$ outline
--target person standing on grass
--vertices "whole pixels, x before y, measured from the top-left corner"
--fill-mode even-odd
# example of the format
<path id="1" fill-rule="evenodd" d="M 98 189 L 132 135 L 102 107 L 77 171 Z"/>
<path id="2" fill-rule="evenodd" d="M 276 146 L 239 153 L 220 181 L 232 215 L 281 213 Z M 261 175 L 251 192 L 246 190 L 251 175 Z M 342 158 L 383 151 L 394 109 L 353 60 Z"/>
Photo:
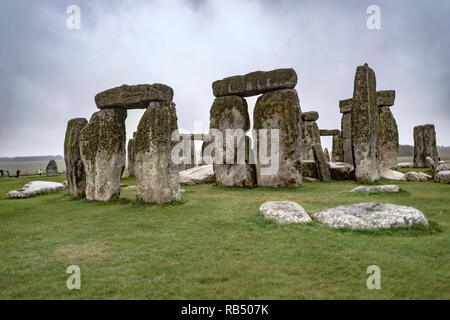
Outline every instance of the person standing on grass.
<path id="1" fill-rule="evenodd" d="M 42 169 L 39 169 L 38 172 L 39 176 L 42 176 Z"/>
<path id="2" fill-rule="evenodd" d="M 6 172 L 8 178 L 9 176 L 10 178 L 10 173 L 8 169 Z"/>
<path id="3" fill-rule="evenodd" d="M 21 171 L 20 169 L 17 169 L 16 173 L 16 177 L 19 178 Z"/>
<path id="4" fill-rule="evenodd" d="M 4 169 L 0 170 L 0 173 L 1 177 L 4 177 L 4 170 L 2 170 Z"/>

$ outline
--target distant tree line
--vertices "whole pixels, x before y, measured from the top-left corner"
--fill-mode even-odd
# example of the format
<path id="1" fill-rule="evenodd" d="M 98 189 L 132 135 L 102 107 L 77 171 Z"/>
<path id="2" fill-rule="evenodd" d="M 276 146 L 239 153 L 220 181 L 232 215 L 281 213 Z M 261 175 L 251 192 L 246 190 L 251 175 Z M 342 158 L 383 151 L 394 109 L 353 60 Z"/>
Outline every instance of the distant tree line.
<path id="1" fill-rule="evenodd" d="M 40 156 L 20 157 L 14 157 L 10 158 L 6 157 L 0 157 L 0 162 L 21 162 L 40 161 L 45 161 L 53 159 L 54 160 L 64 160 L 64 158 L 60 155 L 50 155 L 46 156 Z"/>
<path id="2" fill-rule="evenodd" d="M 408 145 L 399 145 L 399 157 L 405 157 L 410 156 L 411 158 L 414 154 L 414 146 Z M 438 154 L 441 159 L 450 159 L 450 147 L 440 146 L 437 147 L 438 151 Z"/>

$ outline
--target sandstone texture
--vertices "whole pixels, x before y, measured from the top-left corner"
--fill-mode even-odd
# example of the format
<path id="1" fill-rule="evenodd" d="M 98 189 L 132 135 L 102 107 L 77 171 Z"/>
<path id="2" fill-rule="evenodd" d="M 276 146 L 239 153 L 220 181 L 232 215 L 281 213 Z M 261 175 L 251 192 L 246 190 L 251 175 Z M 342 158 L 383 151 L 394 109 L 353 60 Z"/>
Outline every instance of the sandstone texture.
<path id="1" fill-rule="evenodd" d="M 449 171 L 450 169 L 450 163 L 443 163 L 445 164 L 441 164 L 437 166 L 435 171 L 437 172 L 444 171 Z"/>
<path id="2" fill-rule="evenodd" d="M 127 152 L 127 157 L 128 173 L 130 177 L 135 177 L 135 140 L 133 139 L 129 139 L 128 143 Z"/>
<path id="3" fill-rule="evenodd" d="M 359 66 L 356 72 L 354 84 L 354 91 L 352 109 L 352 141 L 354 157 L 355 174 L 357 182 L 370 182 L 377 181 L 380 177 L 380 164 L 378 144 L 378 110 L 376 88 L 375 72 L 365 64 L 364 66 Z"/>
<path id="4" fill-rule="evenodd" d="M 32 196 L 38 195 L 38 194 L 47 192 L 58 191 L 65 189 L 65 186 L 61 183 L 52 182 L 44 181 L 33 181 L 26 184 L 22 189 L 11 191 L 7 194 L 6 198 L 28 198 Z"/>
<path id="5" fill-rule="evenodd" d="M 260 159 L 260 147 L 261 137 L 257 140 L 258 159 L 256 167 L 257 169 L 257 181 L 260 186 L 296 186 L 300 185 L 302 181 L 301 168 L 302 128 L 301 112 L 298 95 L 295 89 L 286 89 L 266 93 L 258 98 L 254 110 L 254 129 L 279 129 L 279 144 L 273 151 L 271 147 L 272 142 L 270 130 L 267 134 L 268 138 L 266 154 L 271 155 L 274 151 L 278 153 L 279 166 L 275 173 L 269 170 L 270 165 L 262 165 Z"/>
<path id="6" fill-rule="evenodd" d="M 193 185 L 206 183 L 210 183 L 215 181 L 213 165 L 204 165 L 200 166 L 185 170 L 179 172 L 180 182 L 183 185 Z"/>
<path id="7" fill-rule="evenodd" d="M 355 193 L 362 193 L 381 192 L 397 192 L 399 191 L 399 187 L 395 185 L 380 185 L 378 186 L 360 186 L 350 190 L 350 192 Z"/>
<path id="8" fill-rule="evenodd" d="M 77 119 L 72 119 L 68 122 L 66 132 L 64 146 L 64 157 L 66 168 L 67 184 L 68 182 L 69 193 L 74 196 L 84 197 L 86 190 L 86 176 L 83 162 L 81 157 L 80 146 L 80 138 L 81 130 L 87 125 L 88 121 L 83 118 L 75 118 Z"/>
<path id="9" fill-rule="evenodd" d="M 416 181 L 423 182 L 428 180 L 427 177 L 419 173 L 412 171 L 407 173 L 406 173 L 404 177 L 404 180 L 412 181 Z"/>
<path id="10" fill-rule="evenodd" d="M 128 112 L 124 109 L 115 109 L 107 109 L 101 110 L 93 114 L 87 125 L 81 130 L 80 137 L 80 151 L 86 174 L 86 196 L 87 200 L 108 201 L 114 199 L 118 199 L 120 195 L 120 179 L 125 168 L 126 158 L 126 151 L 125 147 L 126 141 L 125 122 Z"/>
<path id="11" fill-rule="evenodd" d="M 380 171 L 380 175 L 383 179 L 390 180 L 394 180 L 398 181 L 405 180 L 405 174 L 401 172 L 389 169 L 383 168 L 381 168 Z"/>
<path id="12" fill-rule="evenodd" d="M 281 201 L 269 201 L 271 202 L 266 202 L 261 205 L 259 210 L 262 215 L 266 218 L 274 220 L 279 223 L 283 224 L 296 223 L 302 223 L 311 221 L 310 217 L 304 208 L 298 204 L 293 202 Z"/>
<path id="13" fill-rule="evenodd" d="M 136 187 L 137 197 L 141 202 L 162 204 L 181 200 L 180 182 L 178 170 L 172 160 L 172 150 L 177 142 L 171 140 L 172 133 L 178 129 L 175 103 L 171 102 L 150 102 L 150 103 L 139 123 L 135 138 L 135 159 Z"/>
<path id="14" fill-rule="evenodd" d="M 223 164 L 214 163 L 214 172 L 217 186 L 255 187 L 256 182 L 256 174 L 254 165 L 248 164 L 248 155 L 250 140 L 243 134 L 250 129 L 250 122 L 246 100 L 238 96 L 224 96 L 215 99 L 210 111 L 210 129 L 217 129 L 222 133 L 223 139 Z M 241 136 L 238 135 L 233 138 L 234 144 L 232 149 L 227 149 L 226 134 L 228 129 L 241 129 Z M 239 160 L 238 155 L 238 149 L 245 150 L 245 154 Z M 229 153 L 229 161 L 227 161 L 227 153 Z"/>
<path id="15" fill-rule="evenodd" d="M 318 178 L 318 175 L 315 160 L 302 160 L 301 163 L 302 178 L 303 177 Z"/>
<path id="16" fill-rule="evenodd" d="M 393 169 L 397 167 L 398 152 L 399 146 L 399 137 L 398 128 L 394 117 L 389 107 L 387 106 L 378 107 L 378 121 L 379 125 L 378 134 L 379 145 L 380 167 L 382 168 Z"/>
<path id="17" fill-rule="evenodd" d="M 346 163 L 340 162 L 330 162 L 329 165 L 331 174 L 331 178 L 334 180 L 340 181 L 345 180 L 355 180 L 354 172 L 354 168 L 353 166 Z"/>
<path id="18" fill-rule="evenodd" d="M 381 229 L 403 227 L 411 227 L 415 225 L 428 225 L 428 221 L 422 212 L 412 207 L 401 206 L 389 204 L 369 202 L 367 203 L 361 203 L 328 209 L 313 214 L 312 218 L 321 222 L 328 226 L 335 228 L 364 229 Z"/>
<path id="19" fill-rule="evenodd" d="M 137 109 L 146 109 L 151 101 L 162 102 L 171 102 L 173 98 L 173 89 L 166 85 L 157 83 L 157 84 L 122 85 L 122 86 L 106 90 L 97 94 L 95 97 L 95 103 L 99 109 L 112 108 Z"/>
<path id="20" fill-rule="evenodd" d="M 429 156 L 436 163 L 438 163 L 438 154 L 436 144 L 436 138 L 435 127 L 431 123 L 426 125 L 418 126 L 414 127 L 414 167 L 421 168 L 426 167 L 426 157 Z"/>
<path id="21" fill-rule="evenodd" d="M 305 121 L 317 121 L 319 118 L 319 113 L 316 111 L 310 111 L 308 112 L 303 112 L 302 115 L 302 120 Z"/>
<path id="22" fill-rule="evenodd" d="M 326 182 L 331 181 L 331 175 L 330 171 L 329 164 L 328 165 L 329 160 L 323 151 L 321 145 L 317 143 L 313 145 L 314 161 L 315 159 L 316 169 L 318 174 L 318 178 L 322 181 Z"/>
<path id="23" fill-rule="evenodd" d="M 321 129 L 320 132 L 320 136 L 334 136 L 340 134 L 340 130 L 336 129 Z"/>
<path id="24" fill-rule="evenodd" d="M 303 122 L 301 128 L 301 137 L 302 143 L 300 153 L 301 151 L 301 160 L 314 160 L 314 153 L 313 148 L 314 144 L 321 144 L 320 135 L 320 131 L 318 126 L 316 122 L 312 121 Z"/>
<path id="25" fill-rule="evenodd" d="M 332 141 L 332 156 L 331 160 L 334 162 L 344 162 L 343 151 L 343 143 L 342 134 L 340 133 L 337 135 L 333 136 Z"/>
<path id="26" fill-rule="evenodd" d="M 59 174 L 56 162 L 55 160 L 50 160 L 46 168 L 46 175 L 50 177 L 53 176 L 58 176 Z"/>
<path id="27" fill-rule="evenodd" d="M 212 86 L 214 96 L 218 97 L 232 95 L 244 97 L 252 96 L 265 93 L 271 91 L 282 89 L 291 89 L 295 87 L 298 79 L 295 70 L 289 68 L 287 69 L 278 69 L 271 71 L 264 72 L 262 71 L 258 71 L 243 75 L 228 77 L 222 80 L 215 81 Z"/>
<path id="28" fill-rule="evenodd" d="M 435 182 L 444 183 L 450 183 L 450 170 L 441 170 L 443 171 L 439 171 L 435 176 L 434 180 Z"/>
<path id="29" fill-rule="evenodd" d="M 380 107 L 384 107 L 388 106 L 389 107 L 394 105 L 395 97 L 395 90 L 379 90 L 381 91 L 377 91 L 377 105 Z"/>

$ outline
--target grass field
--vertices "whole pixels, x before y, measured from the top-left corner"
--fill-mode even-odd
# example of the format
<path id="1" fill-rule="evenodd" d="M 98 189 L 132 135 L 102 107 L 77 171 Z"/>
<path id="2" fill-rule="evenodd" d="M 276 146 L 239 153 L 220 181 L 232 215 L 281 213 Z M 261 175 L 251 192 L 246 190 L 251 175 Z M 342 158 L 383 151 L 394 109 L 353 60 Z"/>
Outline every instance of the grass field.
<path id="1" fill-rule="evenodd" d="M 26 175 L 33 175 L 37 174 L 38 170 L 41 168 L 44 174 L 49 161 L 25 161 L 23 162 L 0 162 L 0 169 L 9 170 L 11 175 L 15 175 L 16 170 L 19 169 L 21 170 L 21 174 Z M 58 166 L 58 170 L 60 173 L 65 172 L 65 164 L 64 160 L 55 160 Z"/>
<path id="2" fill-rule="evenodd" d="M 19 188 L 31 178 L 0 179 L 0 299 L 450 299 L 450 186 L 431 182 L 394 182 L 402 188 L 399 194 L 354 194 L 347 192 L 358 184 L 352 181 L 324 183 L 305 183 L 303 187 L 276 189 L 259 187 L 254 189 L 220 188 L 213 185 L 186 186 L 182 202 L 169 205 L 146 205 L 136 202 L 134 191 L 123 191 L 120 200 L 104 203 L 92 202 L 73 198 L 64 191 L 22 200 L 4 199 L 8 190 Z M 423 211 L 429 220 L 431 226 L 389 231 L 345 231 L 332 229 L 315 222 L 302 225 L 280 225 L 265 220 L 258 215 L 258 208 L 264 201 L 285 200 L 299 202 L 309 213 L 340 205 L 369 201 L 374 201 L 413 206 Z M 381 290 L 368 290 L 366 285 L 368 265 L 378 265 L 381 269 Z M 68 290 L 66 268 L 74 264 L 81 268 L 81 290 Z M 124 185 L 134 185 L 135 181 L 130 178 L 122 180 Z M 61 181 L 65 178 L 61 176 L 42 180 Z"/>

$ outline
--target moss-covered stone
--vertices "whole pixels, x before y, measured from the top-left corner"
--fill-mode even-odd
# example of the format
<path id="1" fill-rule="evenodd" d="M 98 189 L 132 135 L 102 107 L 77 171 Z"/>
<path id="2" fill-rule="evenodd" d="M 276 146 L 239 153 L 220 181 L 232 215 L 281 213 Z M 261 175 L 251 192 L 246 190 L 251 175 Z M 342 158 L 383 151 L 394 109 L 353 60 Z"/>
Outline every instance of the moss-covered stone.
<path id="1" fill-rule="evenodd" d="M 377 91 L 377 104 L 379 107 L 392 106 L 394 105 L 395 97 L 395 90 L 379 90 L 381 91 Z"/>
<path id="2" fill-rule="evenodd" d="M 428 156 L 436 163 L 438 163 L 438 154 L 436 144 L 436 137 L 435 128 L 433 124 L 427 124 L 423 125 L 414 127 L 414 167 L 426 167 L 426 157 Z"/>
<path id="3" fill-rule="evenodd" d="M 95 96 L 95 100 L 96 104 L 99 109 L 112 108 L 139 109 L 145 109 L 151 101 L 164 102 L 170 102 L 173 98 L 173 89 L 166 85 L 157 83 L 152 85 L 147 84 L 133 85 L 124 85 L 115 88 L 109 89 L 99 93 Z"/>
<path id="4" fill-rule="evenodd" d="M 295 70 L 290 68 L 285 69 L 278 69 L 266 72 L 258 71 L 243 75 L 229 77 L 214 82 L 212 86 L 214 96 L 218 97 L 223 96 L 233 95 L 245 97 L 261 94 L 271 91 L 282 89 L 290 89 L 295 87 L 298 79 Z"/>
<path id="5" fill-rule="evenodd" d="M 347 99 L 339 101 L 340 113 L 347 113 L 352 111 L 353 99 L 351 98 L 349 99 Z"/>
<path id="6" fill-rule="evenodd" d="M 134 177 L 135 175 L 135 150 L 134 144 L 135 140 L 133 139 L 129 139 L 128 143 L 127 152 L 128 172 L 128 173 L 130 177 Z"/>
<path id="7" fill-rule="evenodd" d="M 279 129 L 279 167 L 277 173 L 272 175 L 261 175 L 261 169 L 269 166 L 262 166 L 259 157 L 259 151 L 256 168 L 258 184 L 262 186 L 295 186 L 300 185 L 302 181 L 301 168 L 302 128 L 301 110 L 297 91 L 293 89 L 285 89 L 266 93 L 258 98 L 254 110 L 254 129 Z M 271 154 L 270 146 L 271 142 L 269 138 L 268 145 L 268 150 L 267 155 Z M 260 151 L 260 137 L 257 142 L 257 150 Z M 269 131 L 267 136 L 271 137 Z"/>
<path id="8" fill-rule="evenodd" d="M 302 120 L 305 121 L 317 121 L 319 118 L 319 113 L 316 111 L 310 111 L 308 112 L 303 112 L 302 115 Z"/>
<path id="9" fill-rule="evenodd" d="M 332 137 L 332 162 L 344 162 L 343 151 L 343 142 L 342 135 L 341 133 Z"/>
<path id="10" fill-rule="evenodd" d="M 397 166 L 399 143 L 399 137 L 397 125 L 394 117 L 389 106 L 384 106 L 382 107 L 378 107 L 378 120 L 379 126 L 378 131 L 379 143 L 380 165 L 381 168 L 392 169 L 396 168 Z"/>
<path id="11" fill-rule="evenodd" d="M 172 150 L 177 142 L 171 140 L 172 133 L 178 129 L 175 103 L 171 102 L 151 102 L 140 121 L 138 127 L 135 137 L 135 165 L 137 198 L 142 201 L 148 203 L 167 203 L 181 200 L 181 195 L 178 171 L 172 160 Z"/>
<path id="12" fill-rule="evenodd" d="M 374 71 L 366 64 L 363 66 L 358 66 L 355 74 L 354 89 L 352 108 L 352 141 L 355 170 L 355 175 L 358 182 L 372 182 L 378 180 L 380 177 L 378 138 L 378 109 L 376 87 L 376 80 Z"/>
<path id="13" fill-rule="evenodd" d="M 69 193 L 74 196 L 84 197 L 86 189 L 86 178 L 83 161 L 82 160 L 80 150 L 80 134 L 82 129 L 87 125 L 88 121 L 83 118 L 70 119 L 67 125 L 64 147 L 64 157 L 66 168 L 66 174 L 68 183 Z"/>
<path id="14" fill-rule="evenodd" d="M 124 109 L 114 108 L 116 109 L 104 109 L 93 114 L 88 124 L 81 130 L 80 137 L 80 150 L 86 174 L 86 198 L 90 200 L 106 201 L 120 197 L 120 179 L 125 167 L 126 159 L 126 153 L 125 146 L 126 142 L 125 121 L 128 112 Z"/>

